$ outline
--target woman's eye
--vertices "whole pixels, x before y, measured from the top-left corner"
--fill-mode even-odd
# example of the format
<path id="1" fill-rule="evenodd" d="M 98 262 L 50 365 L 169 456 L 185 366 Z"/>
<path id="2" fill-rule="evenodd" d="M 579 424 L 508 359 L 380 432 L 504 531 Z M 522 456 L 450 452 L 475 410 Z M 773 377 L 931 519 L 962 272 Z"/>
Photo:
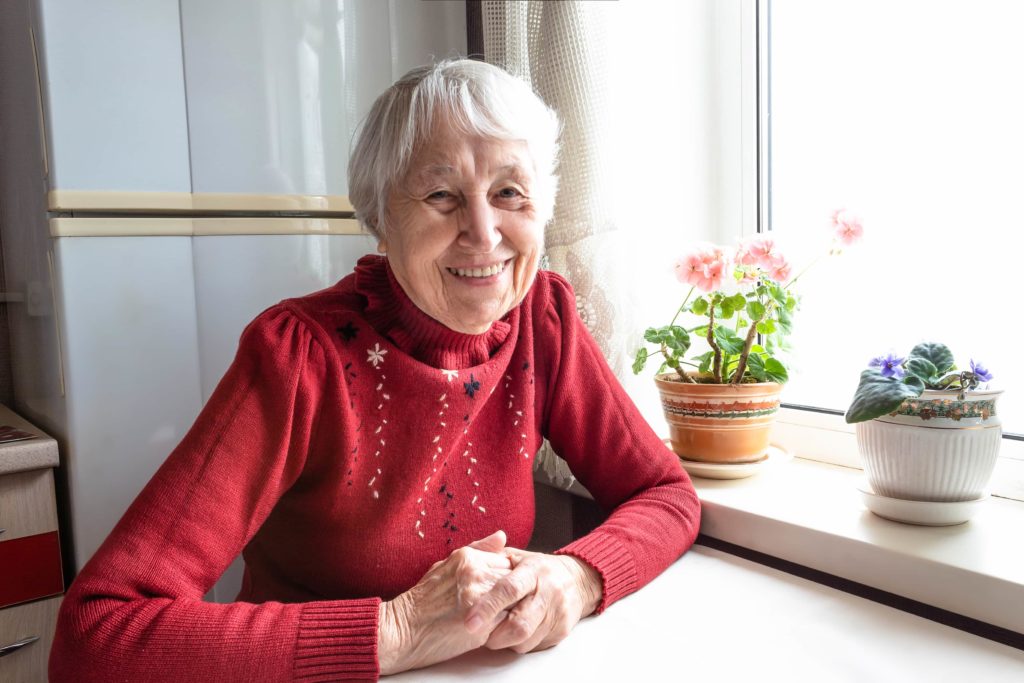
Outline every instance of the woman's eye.
<path id="1" fill-rule="evenodd" d="M 439 201 L 449 200 L 452 196 L 450 192 L 443 190 L 439 190 L 429 194 L 427 198 L 428 200 Z"/>
<path id="2" fill-rule="evenodd" d="M 513 199 L 521 196 L 521 194 L 516 188 L 512 187 L 507 187 L 500 190 L 499 189 L 498 196 L 504 199 Z"/>

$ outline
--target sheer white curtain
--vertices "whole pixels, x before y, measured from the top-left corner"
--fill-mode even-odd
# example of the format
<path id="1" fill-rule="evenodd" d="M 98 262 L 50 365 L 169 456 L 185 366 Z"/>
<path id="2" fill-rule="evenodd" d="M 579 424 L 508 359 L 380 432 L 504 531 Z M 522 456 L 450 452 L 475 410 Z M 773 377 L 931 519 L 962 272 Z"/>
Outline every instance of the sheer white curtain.
<path id="1" fill-rule="evenodd" d="M 555 214 L 546 232 L 547 266 L 567 277 L 576 290 L 578 310 L 620 380 L 656 431 L 665 427 L 650 370 L 637 378 L 629 368 L 645 327 L 668 324 L 686 291 L 673 277 L 672 261 L 696 241 L 730 242 L 753 227 L 749 203 L 753 193 L 744 184 L 743 169 L 753 163 L 743 145 L 744 105 L 742 77 L 743 27 L 752 23 L 751 0 L 620 0 L 616 2 L 538 1 L 483 1 L 482 16 L 485 58 L 524 78 L 559 113 L 564 126 L 560 172 L 561 180 Z M 554 483 L 572 482 L 569 471 L 545 447 L 537 461 Z M 607 444 L 611 457 L 618 444 Z"/>
<path id="2" fill-rule="evenodd" d="M 620 234 L 611 204 L 613 168 L 610 139 L 609 77 L 607 39 L 610 2 L 483 2 L 484 54 L 487 61 L 501 66 L 532 83 L 536 92 L 558 112 L 563 124 L 559 193 L 554 216 L 545 234 L 546 267 L 565 275 L 576 291 L 578 311 L 618 376 L 629 372 L 628 347 L 634 332 L 625 298 L 627 291 L 615 262 Z M 537 461 L 551 479 L 559 483 L 571 482 L 571 474 L 546 443 Z"/>

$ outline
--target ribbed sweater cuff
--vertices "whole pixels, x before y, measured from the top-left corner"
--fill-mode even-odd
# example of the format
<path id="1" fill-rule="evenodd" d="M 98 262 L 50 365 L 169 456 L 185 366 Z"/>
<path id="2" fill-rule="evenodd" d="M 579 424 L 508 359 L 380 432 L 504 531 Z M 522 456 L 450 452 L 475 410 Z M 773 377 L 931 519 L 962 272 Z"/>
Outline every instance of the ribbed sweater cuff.
<path id="1" fill-rule="evenodd" d="M 588 563 L 595 568 L 602 577 L 603 585 L 603 596 L 594 614 L 602 613 L 608 606 L 637 589 L 637 574 L 634 560 L 630 552 L 615 538 L 597 531 L 591 533 L 556 551 L 555 554 L 563 554 L 570 555 Z"/>
<path id="2" fill-rule="evenodd" d="M 379 674 L 377 655 L 377 633 L 380 598 L 309 603 L 303 607 L 300 617 L 293 671 L 295 681 L 376 680 Z"/>

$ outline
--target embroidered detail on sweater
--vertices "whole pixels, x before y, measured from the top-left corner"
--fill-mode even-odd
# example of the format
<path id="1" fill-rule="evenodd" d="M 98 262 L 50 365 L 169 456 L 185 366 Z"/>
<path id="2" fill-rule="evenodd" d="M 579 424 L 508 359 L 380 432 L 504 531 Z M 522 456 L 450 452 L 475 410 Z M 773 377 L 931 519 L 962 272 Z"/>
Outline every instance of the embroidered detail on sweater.
<path id="1" fill-rule="evenodd" d="M 464 383 L 465 392 L 471 399 L 475 398 L 475 393 L 481 389 L 481 383 L 475 379 L 474 375 L 471 372 L 469 381 Z"/>
<path id="2" fill-rule="evenodd" d="M 369 445 L 367 450 L 373 450 L 374 467 L 369 471 L 367 486 L 373 499 L 380 499 L 381 482 L 383 477 L 383 466 L 380 461 L 383 452 L 386 446 L 386 434 L 388 421 L 383 410 L 390 397 L 386 390 L 386 376 L 383 371 L 384 355 L 388 353 L 387 349 L 383 349 L 376 342 L 373 349 L 367 349 L 367 362 L 372 364 L 379 376 L 374 385 L 374 402 L 376 406 L 376 417 L 371 419 L 371 425 L 367 439 Z"/>
<path id="3" fill-rule="evenodd" d="M 375 343 L 373 349 L 367 349 L 368 356 L 367 361 L 377 368 L 379 364 L 384 362 L 384 356 L 389 352 L 385 349 L 380 349 L 379 343 Z"/>
<path id="4" fill-rule="evenodd" d="M 527 459 L 531 456 L 527 449 L 528 440 L 523 421 L 523 411 L 517 401 L 516 396 L 511 389 L 513 379 L 510 374 L 506 374 L 504 378 L 504 388 L 507 394 L 507 402 L 506 407 L 512 421 L 512 434 L 519 433 L 517 454 L 522 456 Z M 524 371 L 528 371 L 529 363 L 524 363 Z"/>
<path id="5" fill-rule="evenodd" d="M 423 481 L 423 493 L 416 502 L 419 507 L 419 518 L 415 521 L 414 530 L 419 538 L 424 539 L 423 520 L 427 515 L 426 506 L 426 499 L 431 481 L 438 472 L 438 467 L 444 468 L 447 464 L 446 456 L 438 466 L 438 457 L 444 453 L 444 448 L 441 444 L 442 436 L 447 428 L 446 413 L 449 408 L 447 391 L 441 393 L 438 399 L 439 408 L 436 427 L 430 439 L 428 447 L 431 451 L 431 474 Z M 447 491 L 447 484 L 442 484 L 442 494 Z"/>
<path id="6" fill-rule="evenodd" d="M 337 333 L 342 337 L 346 344 L 354 339 L 357 335 L 360 329 L 354 325 L 350 320 L 346 325 L 336 328 Z"/>
<path id="7" fill-rule="evenodd" d="M 349 390 L 350 397 L 352 396 L 352 390 L 353 380 L 357 378 L 358 374 L 352 369 L 353 363 L 350 361 L 343 366 L 343 378 Z M 361 436 L 356 445 L 350 453 L 353 457 L 352 464 L 358 463 L 358 451 L 361 440 Z M 346 486 L 350 488 L 353 484 L 352 478 L 353 468 L 350 466 L 346 473 Z M 363 426 L 363 422 L 362 418 L 358 418 L 359 421 L 356 429 L 356 433 L 361 433 Z M 350 398 L 350 403 L 349 408 L 355 412 L 355 407 L 354 398 Z M 339 331 L 343 328 L 338 328 Z"/>
<path id="8" fill-rule="evenodd" d="M 454 379 L 458 379 L 458 370 L 441 369 L 441 372 L 446 378 L 449 383 Z"/>

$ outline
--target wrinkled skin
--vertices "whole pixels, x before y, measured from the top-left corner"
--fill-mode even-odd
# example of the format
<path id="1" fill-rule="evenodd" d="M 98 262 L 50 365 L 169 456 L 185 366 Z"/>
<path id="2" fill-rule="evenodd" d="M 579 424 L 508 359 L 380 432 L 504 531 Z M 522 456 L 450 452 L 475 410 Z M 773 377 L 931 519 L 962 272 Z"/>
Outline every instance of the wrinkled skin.
<path id="1" fill-rule="evenodd" d="M 378 656 L 382 675 L 428 666 L 483 646 L 493 649 L 509 648 L 521 653 L 548 648 L 564 639 L 580 619 L 594 611 L 601 597 L 600 577 L 594 569 L 572 557 L 547 555 L 506 547 L 504 533 L 500 531 L 453 552 L 449 557 L 434 564 L 413 588 L 380 606 Z"/>

